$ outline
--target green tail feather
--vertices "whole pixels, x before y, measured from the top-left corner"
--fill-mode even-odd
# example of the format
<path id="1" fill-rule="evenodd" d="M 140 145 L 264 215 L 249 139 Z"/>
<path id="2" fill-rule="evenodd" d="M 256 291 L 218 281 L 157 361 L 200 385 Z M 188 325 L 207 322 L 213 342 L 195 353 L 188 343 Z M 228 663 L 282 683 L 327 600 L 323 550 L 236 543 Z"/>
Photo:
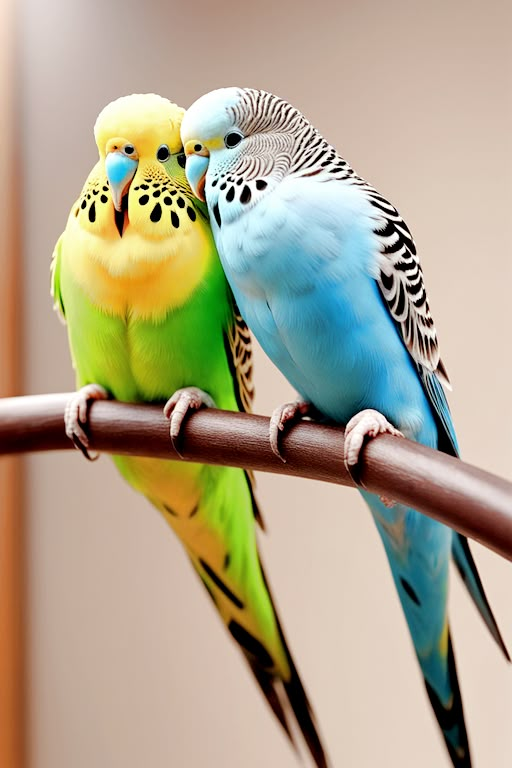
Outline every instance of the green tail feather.
<path id="1" fill-rule="evenodd" d="M 262 667 L 252 655 L 243 649 L 244 654 L 255 678 L 263 694 L 290 741 L 293 748 L 297 751 L 297 746 L 290 723 L 292 717 L 296 722 L 317 768 L 328 768 L 329 763 L 316 726 L 313 712 L 297 671 L 285 643 L 285 647 L 291 672 L 290 680 L 286 682 Z"/>
<path id="2" fill-rule="evenodd" d="M 293 746 L 296 750 L 296 744 L 288 723 L 284 709 L 277 690 L 277 679 L 264 670 L 246 654 L 245 655 L 254 676 L 262 692 L 275 715 Z"/>
<path id="3" fill-rule="evenodd" d="M 314 715 L 303 687 L 299 676 L 290 657 L 289 660 L 292 672 L 291 680 L 284 684 L 284 688 L 289 702 L 310 752 L 318 768 L 328 768 L 328 761 L 320 739 L 314 719 Z"/>
<path id="4" fill-rule="evenodd" d="M 321 740 L 315 720 L 315 716 L 288 647 L 286 639 L 276 611 L 274 606 L 277 626 L 290 670 L 290 680 L 282 681 L 286 696 L 285 707 L 283 713 L 286 720 L 286 709 L 291 708 L 296 722 L 317 768 L 328 768 L 329 762 Z M 296 746 L 287 719 L 285 729 L 293 746 Z M 262 567 L 262 575 L 269 595 L 274 605 L 266 576 Z M 276 691 L 277 678 L 273 677 L 272 688 Z"/>
<path id="5" fill-rule="evenodd" d="M 277 672 L 278 666 L 260 634 L 260 639 L 243 626 L 241 614 L 235 612 L 229 616 L 222 609 L 218 598 L 227 597 L 232 605 L 239 610 L 243 608 L 243 602 L 205 561 L 189 552 L 192 564 L 202 581 L 216 608 L 223 618 L 227 629 L 243 654 L 260 689 L 294 749 L 298 751 L 296 736 L 299 729 L 316 768 L 328 768 L 329 764 L 317 727 L 313 711 L 296 668 L 283 632 L 264 570 L 259 559 L 259 568 L 264 587 L 272 608 L 281 648 L 281 653 L 285 657 L 289 673 L 289 679 L 285 679 Z M 258 509 L 252 491 L 252 486 L 246 475 L 253 503 L 253 512 Z"/>

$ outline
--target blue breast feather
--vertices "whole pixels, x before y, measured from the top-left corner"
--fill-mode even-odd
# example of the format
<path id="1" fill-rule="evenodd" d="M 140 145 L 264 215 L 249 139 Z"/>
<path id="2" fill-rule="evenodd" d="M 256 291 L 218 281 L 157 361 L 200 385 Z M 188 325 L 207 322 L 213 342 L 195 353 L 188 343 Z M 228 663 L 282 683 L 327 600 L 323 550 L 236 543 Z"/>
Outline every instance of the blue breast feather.
<path id="1" fill-rule="evenodd" d="M 283 181 L 257 205 L 234 216 L 235 203 L 218 200 L 222 224 L 216 235 L 222 262 L 241 311 L 264 350 L 302 396 L 313 403 L 328 418 L 345 423 L 360 409 L 371 407 L 380 411 L 409 437 L 431 446 L 436 446 L 437 429 L 416 367 L 382 298 L 376 281 L 378 245 L 373 230 L 375 219 L 371 206 L 358 187 L 336 182 L 319 183 L 309 179 Z"/>

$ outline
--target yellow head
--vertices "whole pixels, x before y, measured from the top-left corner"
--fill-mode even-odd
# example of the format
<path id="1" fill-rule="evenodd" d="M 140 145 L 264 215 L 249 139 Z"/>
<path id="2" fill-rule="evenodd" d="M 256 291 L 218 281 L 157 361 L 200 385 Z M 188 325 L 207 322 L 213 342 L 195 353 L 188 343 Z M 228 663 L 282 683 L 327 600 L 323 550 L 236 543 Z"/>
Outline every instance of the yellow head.
<path id="1" fill-rule="evenodd" d="M 128 140 L 136 146 L 139 154 L 147 159 L 156 158 L 156 151 L 162 142 L 168 145 L 171 154 L 178 154 L 182 149 L 180 129 L 185 110 L 157 94 L 135 94 L 119 98 L 107 105 L 98 116 L 94 129 L 94 133 L 100 156 L 104 159 L 109 150 L 107 145 L 114 139 L 119 138 L 121 142 Z"/>
<path id="2" fill-rule="evenodd" d="M 80 197 L 71 211 L 70 221 L 89 241 L 91 248 L 94 240 L 103 241 L 97 252 L 90 255 L 102 260 L 102 251 L 107 241 L 122 251 L 122 264 L 127 267 L 127 261 L 147 260 L 156 261 L 167 258 L 175 246 L 176 235 L 187 236 L 191 228 L 195 227 L 199 212 L 185 175 L 185 158 L 180 137 L 180 127 L 185 110 L 166 99 L 155 94 L 135 94 L 117 99 L 104 108 L 97 119 L 94 130 L 100 158 L 87 180 Z M 104 264 L 110 270 L 116 270 L 115 261 L 110 260 Z M 157 244 L 150 254 L 151 242 Z"/>
<path id="3" fill-rule="evenodd" d="M 148 294 L 147 301 L 159 312 L 184 300 L 202 276 L 213 251 L 207 217 L 195 199 L 185 176 L 185 158 L 180 137 L 180 127 L 185 110 L 156 94 L 136 94 L 117 99 L 104 108 L 97 119 L 94 129 L 99 158 L 69 216 L 67 234 L 73 244 L 74 268 L 77 277 L 95 300 L 102 304 L 125 306 L 141 302 L 141 293 Z"/>
<path id="4" fill-rule="evenodd" d="M 157 169 L 156 178 L 160 175 L 159 164 L 167 163 L 172 156 L 178 156 L 181 151 L 180 128 L 184 110 L 171 102 L 155 94 L 135 94 L 112 101 L 100 114 L 96 122 L 94 131 L 100 157 L 104 162 L 110 188 L 110 192 L 115 209 L 120 212 L 132 181 L 139 168 L 148 175 L 154 176 L 153 167 Z"/>

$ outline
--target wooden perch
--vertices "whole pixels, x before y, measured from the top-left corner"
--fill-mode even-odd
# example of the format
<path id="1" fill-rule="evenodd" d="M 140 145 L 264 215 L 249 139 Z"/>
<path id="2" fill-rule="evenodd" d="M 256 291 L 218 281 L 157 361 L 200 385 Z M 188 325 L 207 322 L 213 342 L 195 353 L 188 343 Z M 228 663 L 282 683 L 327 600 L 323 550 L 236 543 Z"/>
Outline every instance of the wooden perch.
<path id="1" fill-rule="evenodd" d="M 354 485 L 342 462 L 344 433 L 342 428 L 306 422 L 297 423 L 283 436 L 282 447 L 285 464 L 271 452 L 268 439 L 269 418 L 215 410 L 203 410 L 190 416 L 184 426 L 180 457 L 174 450 L 169 439 L 169 426 L 160 406 L 127 404 L 111 401 L 98 401 L 90 406 L 89 432 L 92 449 L 101 452 L 136 455 L 241 467 L 261 471 L 298 476 L 345 485 Z M 362 453 L 361 482 L 367 490 L 387 496 L 414 508 L 476 540 L 512 561 L 512 483 L 454 458 L 403 439 L 383 435 L 367 443 Z M 70 393 L 0 399 L 0 454 L 74 449 L 65 434 L 63 414 Z"/>

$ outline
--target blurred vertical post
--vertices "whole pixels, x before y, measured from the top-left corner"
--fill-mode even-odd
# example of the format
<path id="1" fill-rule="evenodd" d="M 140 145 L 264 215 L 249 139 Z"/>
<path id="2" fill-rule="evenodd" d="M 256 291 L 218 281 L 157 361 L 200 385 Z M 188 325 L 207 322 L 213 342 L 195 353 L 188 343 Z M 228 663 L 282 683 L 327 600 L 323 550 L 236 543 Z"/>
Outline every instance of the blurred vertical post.
<path id="1" fill-rule="evenodd" d="M 21 336 L 20 321 L 21 247 L 19 206 L 20 198 L 17 135 L 17 94 L 18 90 L 16 37 L 15 0 L 3 0 L 0 4 L 0 134 L 3 149 L 0 167 L 0 256 L 1 269 L 0 290 L 0 397 L 20 394 L 20 352 Z M 7 768 L 25 768 L 24 638 L 23 624 L 24 616 L 24 559 L 21 481 L 21 465 L 19 460 L 8 458 L 0 460 L 0 766 Z"/>

